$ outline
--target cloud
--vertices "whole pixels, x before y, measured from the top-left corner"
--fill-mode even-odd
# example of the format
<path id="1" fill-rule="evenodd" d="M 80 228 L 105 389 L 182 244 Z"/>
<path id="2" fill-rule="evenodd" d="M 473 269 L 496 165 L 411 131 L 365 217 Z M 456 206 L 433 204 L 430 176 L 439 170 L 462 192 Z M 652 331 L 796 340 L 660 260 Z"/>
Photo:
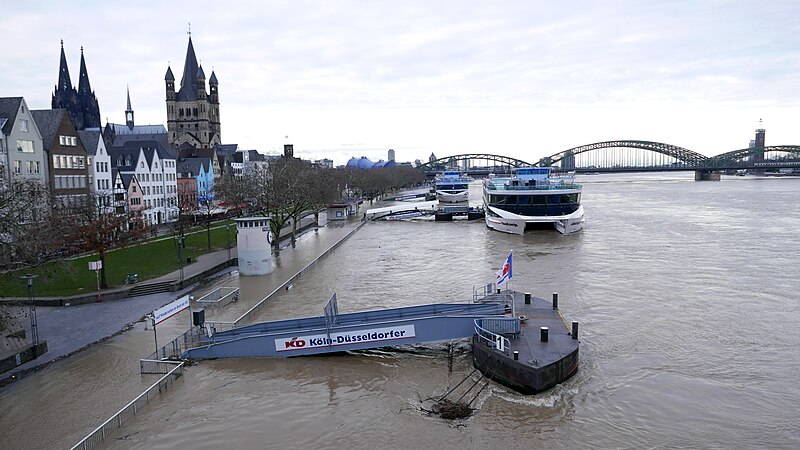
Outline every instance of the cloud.
<path id="1" fill-rule="evenodd" d="M 226 3 L 198 1 L 189 10 L 181 3 L 139 2 L 133 4 L 37 2 L 18 12 L 8 7 L 1 29 L 7 37 L 19 29 L 40 30 L 27 36 L 24 45 L 8 45 L 5 54 L 2 96 L 23 95 L 33 108 L 47 107 L 57 77 L 59 40 L 63 38 L 74 83 L 77 79 L 80 46 L 84 44 L 90 79 L 99 99 L 102 116 L 121 123 L 125 102 L 125 86 L 129 84 L 138 123 L 165 123 L 163 77 L 168 63 L 179 79 L 185 57 L 187 22 L 191 21 L 195 50 L 208 76 L 212 67 L 220 81 L 222 140 L 261 150 L 279 151 L 289 134 L 298 151 L 347 154 L 354 149 L 337 143 L 360 142 L 370 158 L 384 157 L 387 148 L 405 149 L 409 160 L 456 151 L 475 151 L 495 147 L 532 159 L 594 141 L 633 137 L 669 142 L 709 154 L 747 144 L 758 117 L 767 116 L 777 136 L 786 135 L 784 143 L 800 142 L 791 129 L 781 130 L 800 93 L 800 34 L 794 19 L 800 12 L 797 2 L 746 3 L 717 1 L 668 3 L 579 1 L 568 5 L 534 2 L 441 2 L 283 1 Z M 85 27 L 62 27 L 62 23 L 92 23 Z"/>

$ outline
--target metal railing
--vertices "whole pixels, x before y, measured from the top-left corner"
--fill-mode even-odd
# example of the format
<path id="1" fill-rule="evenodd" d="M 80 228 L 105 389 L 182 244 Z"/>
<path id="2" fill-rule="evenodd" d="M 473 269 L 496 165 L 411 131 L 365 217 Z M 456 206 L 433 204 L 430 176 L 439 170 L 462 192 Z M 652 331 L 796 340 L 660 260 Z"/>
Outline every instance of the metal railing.
<path id="1" fill-rule="evenodd" d="M 481 328 L 496 334 L 519 334 L 521 330 L 520 325 L 520 320 L 517 318 L 483 318 L 478 320 Z"/>
<path id="2" fill-rule="evenodd" d="M 236 302 L 239 297 L 239 288 L 227 287 L 219 287 L 196 300 L 197 305 L 203 305 L 207 307 L 223 307 L 232 302 Z"/>
<path id="3" fill-rule="evenodd" d="M 184 366 L 184 362 L 176 362 L 154 361 L 163 364 L 171 364 L 173 368 L 151 386 L 106 421 L 72 448 L 73 450 L 78 449 L 87 450 L 95 448 L 103 443 L 112 431 L 120 427 L 153 399 L 157 398 L 160 393 L 179 377 L 183 375 Z"/>
<path id="4" fill-rule="evenodd" d="M 502 185 L 498 186 L 491 183 L 487 183 L 486 188 L 490 191 L 500 190 L 523 191 L 541 191 L 564 190 L 581 190 L 583 185 L 575 183 L 560 183 L 548 185 L 524 186 Z"/>
<path id="5" fill-rule="evenodd" d="M 144 370 L 150 367 L 145 361 L 160 361 L 167 360 L 171 358 L 180 358 L 185 350 L 192 348 L 199 342 L 199 339 L 203 332 L 202 328 L 196 327 L 192 327 L 187 331 L 145 358 L 140 361 L 140 373 L 164 373 L 162 372 L 145 372 Z"/>
<path id="6" fill-rule="evenodd" d="M 483 344 L 484 342 L 488 347 L 493 347 L 498 351 L 509 357 L 511 356 L 511 347 L 510 340 L 504 336 L 497 334 L 482 327 L 482 322 L 486 319 L 474 319 L 474 330 L 475 334 L 479 339 L 479 343 Z"/>

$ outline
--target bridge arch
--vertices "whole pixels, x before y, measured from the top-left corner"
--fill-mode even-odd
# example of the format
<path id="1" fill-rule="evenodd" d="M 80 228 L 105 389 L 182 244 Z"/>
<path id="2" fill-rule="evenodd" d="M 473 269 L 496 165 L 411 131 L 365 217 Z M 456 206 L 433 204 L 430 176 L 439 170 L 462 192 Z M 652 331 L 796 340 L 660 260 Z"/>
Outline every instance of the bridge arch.
<path id="1" fill-rule="evenodd" d="M 720 154 L 712 157 L 708 157 L 704 163 L 705 167 L 711 167 L 723 169 L 741 162 L 747 158 L 752 160 L 752 156 L 763 155 L 771 153 L 784 153 L 791 154 L 796 158 L 800 158 L 800 146 L 796 145 L 784 145 L 782 146 L 774 146 L 747 148 L 732 151 Z M 763 161 L 765 162 L 774 161 L 771 157 Z"/>
<path id="2" fill-rule="evenodd" d="M 531 167 L 533 164 L 515 158 L 493 154 L 479 153 L 469 153 L 450 156 L 437 159 L 420 165 L 418 168 L 427 172 L 434 171 L 441 168 L 452 167 L 453 163 L 457 164 L 459 161 L 470 160 L 475 160 L 492 161 L 498 163 L 502 166 L 515 167 Z"/>
<path id="3" fill-rule="evenodd" d="M 646 150 L 668 156 L 677 160 L 683 164 L 690 166 L 700 166 L 706 160 L 706 156 L 685 148 L 669 144 L 651 141 L 629 140 L 615 140 L 594 143 L 568 149 L 540 160 L 537 165 L 542 166 L 559 164 L 563 166 L 563 163 L 570 158 L 580 154 L 600 149 L 623 148 Z"/>

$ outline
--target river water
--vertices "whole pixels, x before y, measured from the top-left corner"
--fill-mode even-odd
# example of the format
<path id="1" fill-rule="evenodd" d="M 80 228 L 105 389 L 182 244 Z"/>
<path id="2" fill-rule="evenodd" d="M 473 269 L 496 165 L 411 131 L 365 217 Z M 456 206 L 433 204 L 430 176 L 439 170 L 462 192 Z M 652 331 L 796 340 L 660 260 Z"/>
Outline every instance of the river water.
<path id="1" fill-rule="evenodd" d="M 511 249 L 514 253 L 512 288 L 546 298 L 558 291 L 562 314 L 581 323 L 581 360 L 578 374 L 567 382 L 536 396 L 523 396 L 493 383 L 473 403 L 479 409 L 467 420 L 450 422 L 425 414 L 433 396 L 443 394 L 472 371 L 468 343 L 460 343 L 452 360 L 443 344 L 319 357 L 204 361 L 187 369 L 186 375 L 142 413 L 115 432 L 108 448 L 534 448 L 762 448 L 800 448 L 800 385 L 797 381 L 800 370 L 800 282 L 798 278 L 800 178 L 725 177 L 721 182 L 694 182 L 691 174 L 583 175 L 586 228 L 568 237 L 544 230 L 514 237 L 489 230 L 481 223 L 371 222 L 260 311 L 259 321 L 321 314 L 323 304 L 335 291 L 341 312 L 436 302 L 467 301 L 474 287 L 490 280 Z M 120 381 L 80 383 L 73 381 L 108 369 L 104 352 L 148 354 L 153 338 L 139 327 L 18 383 L 0 397 L 4 448 L 62 447 L 71 445 L 153 382 L 139 378 L 136 367 L 118 368 Z M 29 425 L 36 435 L 26 439 L 10 432 L 37 408 L 45 427 Z M 48 403 L 63 404 L 66 399 L 85 416 L 76 437 L 69 411 L 53 412 Z M 259 283 L 258 277 L 234 279 L 246 291 Z M 472 203 L 480 203 L 480 190 L 476 183 L 471 190 Z"/>

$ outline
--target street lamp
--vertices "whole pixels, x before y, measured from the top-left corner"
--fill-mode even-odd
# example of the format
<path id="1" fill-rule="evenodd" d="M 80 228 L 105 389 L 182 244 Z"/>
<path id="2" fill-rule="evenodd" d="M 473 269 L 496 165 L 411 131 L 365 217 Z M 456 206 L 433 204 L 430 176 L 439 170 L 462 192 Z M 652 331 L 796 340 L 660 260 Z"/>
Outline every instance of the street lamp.
<path id="1" fill-rule="evenodd" d="M 184 274 L 182 258 L 182 251 L 184 240 L 184 236 L 176 236 L 177 243 L 178 249 L 177 248 L 178 255 L 178 259 L 180 275 L 180 287 L 182 290 L 184 279 Z"/>
<path id="2" fill-rule="evenodd" d="M 231 249 L 230 228 L 230 224 L 226 224 L 225 229 L 226 227 L 227 247 L 227 256 L 229 262 L 231 259 Z"/>
<path id="3" fill-rule="evenodd" d="M 38 345 L 38 329 L 36 315 L 36 311 L 34 299 L 34 291 L 33 280 L 38 277 L 38 275 L 30 274 L 26 274 L 20 278 L 27 280 L 29 308 L 29 312 L 31 323 L 31 337 L 34 348 Z M 35 348 L 33 352 L 36 352 Z"/>

